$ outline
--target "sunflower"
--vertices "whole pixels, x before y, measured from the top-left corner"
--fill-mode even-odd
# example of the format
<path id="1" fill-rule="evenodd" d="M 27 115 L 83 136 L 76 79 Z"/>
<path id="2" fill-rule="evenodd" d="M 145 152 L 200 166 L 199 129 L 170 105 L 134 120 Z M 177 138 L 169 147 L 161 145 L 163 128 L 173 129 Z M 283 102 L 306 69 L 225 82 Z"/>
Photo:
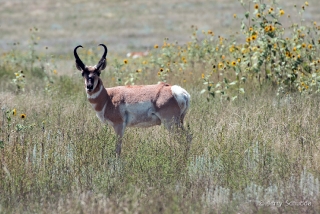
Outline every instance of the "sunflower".
<path id="1" fill-rule="evenodd" d="M 269 31 L 272 32 L 275 30 L 275 27 L 271 25 L 269 27 Z"/>
<path id="2" fill-rule="evenodd" d="M 255 4 L 254 7 L 255 9 L 259 9 L 259 5 L 257 4 Z"/>
<path id="3" fill-rule="evenodd" d="M 156 49 L 159 47 L 156 43 L 154 46 L 155 50 Z"/>
<path id="4" fill-rule="evenodd" d="M 13 116 L 16 116 L 16 109 L 13 109 L 12 112 Z"/>
<path id="5" fill-rule="evenodd" d="M 236 66 L 236 62 L 234 61 L 232 61 L 231 65 L 234 66 Z"/>
<path id="6" fill-rule="evenodd" d="M 280 9 L 279 13 L 280 15 L 281 16 L 285 14 L 284 10 Z"/>
<path id="7" fill-rule="evenodd" d="M 125 59 L 123 60 L 124 64 L 128 64 L 128 59 Z"/>
<path id="8" fill-rule="evenodd" d="M 21 114 L 20 117 L 21 119 L 25 119 L 26 118 L 26 114 Z"/>

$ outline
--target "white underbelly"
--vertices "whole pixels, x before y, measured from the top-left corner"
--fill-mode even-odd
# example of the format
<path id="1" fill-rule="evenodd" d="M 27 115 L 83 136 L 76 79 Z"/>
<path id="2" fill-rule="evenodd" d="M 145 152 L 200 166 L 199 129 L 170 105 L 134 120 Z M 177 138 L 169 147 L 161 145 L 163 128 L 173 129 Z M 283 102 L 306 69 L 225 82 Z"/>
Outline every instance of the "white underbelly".
<path id="1" fill-rule="evenodd" d="M 125 114 L 126 120 L 126 126 L 129 127 L 149 127 L 162 124 L 161 123 L 161 121 L 156 112 L 151 102 L 142 102 L 144 103 L 128 104 L 127 104 L 121 107 L 122 112 Z"/>

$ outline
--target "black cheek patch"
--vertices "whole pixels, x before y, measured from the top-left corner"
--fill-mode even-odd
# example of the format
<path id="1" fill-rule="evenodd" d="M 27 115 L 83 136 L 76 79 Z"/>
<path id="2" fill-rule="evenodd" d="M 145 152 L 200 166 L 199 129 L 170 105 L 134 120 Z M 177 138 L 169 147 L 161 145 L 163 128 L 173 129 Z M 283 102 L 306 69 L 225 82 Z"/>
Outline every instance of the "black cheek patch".
<path id="1" fill-rule="evenodd" d="M 88 76 L 88 73 L 90 72 L 84 71 L 83 70 L 82 75 L 83 77 Z"/>

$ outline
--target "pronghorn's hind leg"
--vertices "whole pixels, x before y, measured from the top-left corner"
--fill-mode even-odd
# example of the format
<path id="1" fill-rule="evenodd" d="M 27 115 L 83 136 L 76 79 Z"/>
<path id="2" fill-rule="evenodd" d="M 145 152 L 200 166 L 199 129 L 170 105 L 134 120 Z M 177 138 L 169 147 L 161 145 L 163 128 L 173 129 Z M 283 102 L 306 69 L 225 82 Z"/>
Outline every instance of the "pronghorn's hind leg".
<path id="1" fill-rule="evenodd" d="M 169 120 L 163 121 L 163 123 L 165 127 L 168 131 L 170 136 L 170 141 L 172 141 L 176 142 L 182 146 L 184 147 L 185 156 L 187 157 L 189 151 L 191 146 L 192 138 L 193 135 L 192 134 L 188 125 L 186 129 L 183 125 L 183 118 L 172 118 L 172 120 Z"/>
<path id="2" fill-rule="evenodd" d="M 177 125 L 179 128 L 181 133 L 183 133 L 186 137 L 187 143 L 190 146 L 192 139 L 192 135 L 190 132 L 190 127 L 188 126 L 186 130 L 183 125 L 184 119 L 188 111 L 190 104 L 190 94 L 184 89 L 179 86 L 175 85 L 171 87 L 171 89 L 175 99 L 176 99 L 177 102 L 180 109 L 180 111 L 179 120 Z"/>

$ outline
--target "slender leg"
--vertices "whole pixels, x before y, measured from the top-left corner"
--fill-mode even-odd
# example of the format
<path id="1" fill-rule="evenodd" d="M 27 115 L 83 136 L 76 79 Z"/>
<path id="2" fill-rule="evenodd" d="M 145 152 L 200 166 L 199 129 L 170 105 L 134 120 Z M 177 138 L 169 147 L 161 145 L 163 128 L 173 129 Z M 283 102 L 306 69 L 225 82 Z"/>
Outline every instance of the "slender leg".
<path id="1" fill-rule="evenodd" d="M 123 122 L 122 124 L 118 124 L 114 126 L 114 129 L 117 135 L 118 140 L 117 138 L 116 149 L 116 156 L 117 158 L 120 157 L 121 151 L 122 140 L 124 133 L 125 128 L 125 124 Z"/>

